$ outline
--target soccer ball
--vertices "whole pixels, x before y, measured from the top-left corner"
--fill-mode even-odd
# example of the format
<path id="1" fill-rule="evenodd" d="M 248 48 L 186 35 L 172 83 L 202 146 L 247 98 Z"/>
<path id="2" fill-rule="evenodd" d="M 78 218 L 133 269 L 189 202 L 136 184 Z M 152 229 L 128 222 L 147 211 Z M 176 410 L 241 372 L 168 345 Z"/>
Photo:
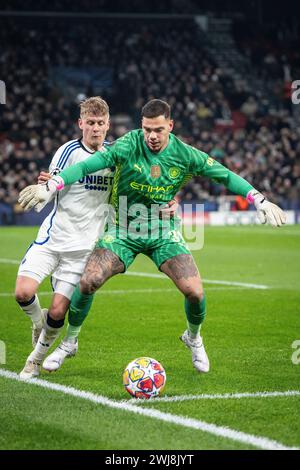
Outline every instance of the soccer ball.
<path id="1" fill-rule="evenodd" d="M 123 385 L 130 395 L 136 398 L 148 399 L 151 398 L 156 397 L 161 394 L 166 382 L 166 374 L 164 369 L 160 363 L 154 359 L 147 357 L 140 357 L 129 363 L 125 369 L 123 375 Z"/>

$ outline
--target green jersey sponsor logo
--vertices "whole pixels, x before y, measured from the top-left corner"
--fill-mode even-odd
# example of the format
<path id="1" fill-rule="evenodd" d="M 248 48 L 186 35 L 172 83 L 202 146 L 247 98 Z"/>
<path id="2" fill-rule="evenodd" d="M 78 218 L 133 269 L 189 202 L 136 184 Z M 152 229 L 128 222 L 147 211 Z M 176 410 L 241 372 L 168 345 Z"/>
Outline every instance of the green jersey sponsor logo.
<path id="1" fill-rule="evenodd" d="M 153 193 L 151 192 L 158 193 L 164 193 L 169 192 L 174 189 L 174 185 L 162 186 L 155 186 L 147 184 L 143 184 L 133 181 L 130 183 L 130 187 L 135 190 L 142 191 L 140 192 Z"/>

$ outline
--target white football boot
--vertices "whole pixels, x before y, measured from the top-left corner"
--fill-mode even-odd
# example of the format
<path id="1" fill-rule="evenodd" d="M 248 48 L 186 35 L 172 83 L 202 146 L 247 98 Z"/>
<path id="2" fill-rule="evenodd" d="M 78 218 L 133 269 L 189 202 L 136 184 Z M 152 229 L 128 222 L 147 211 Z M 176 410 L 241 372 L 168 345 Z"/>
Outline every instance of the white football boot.
<path id="1" fill-rule="evenodd" d="M 25 380 L 27 380 L 35 378 L 39 376 L 41 368 L 41 364 L 35 361 L 28 359 L 27 360 L 23 369 L 20 373 L 19 375 L 20 379 Z"/>
<path id="2" fill-rule="evenodd" d="M 32 329 L 32 345 L 34 349 L 37 344 L 38 339 L 45 324 L 47 319 L 48 309 L 44 308 L 43 310 L 42 308 L 42 325 L 41 327 L 37 327 L 37 326 L 33 324 Z"/>
<path id="3" fill-rule="evenodd" d="M 43 369 L 44 369 L 50 372 L 58 370 L 62 365 L 65 359 L 75 356 L 78 350 L 78 342 L 77 338 L 75 343 L 71 343 L 63 340 L 57 348 L 44 360 L 43 365 Z"/>
<path id="4" fill-rule="evenodd" d="M 192 361 L 193 365 L 198 372 L 203 373 L 208 373 L 210 365 L 209 364 L 209 360 L 205 350 L 202 338 L 200 335 L 196 338 L 192 340 L 187 329 L 180 338 L 183 343 L 191 350 L 192 354 Z"/>

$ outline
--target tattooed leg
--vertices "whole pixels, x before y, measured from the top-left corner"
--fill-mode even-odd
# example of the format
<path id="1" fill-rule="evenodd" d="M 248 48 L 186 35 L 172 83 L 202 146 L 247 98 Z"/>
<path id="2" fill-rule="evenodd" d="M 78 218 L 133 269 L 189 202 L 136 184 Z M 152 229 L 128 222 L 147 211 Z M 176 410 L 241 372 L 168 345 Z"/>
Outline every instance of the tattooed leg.
<path id="1" fill-rule="evenodd" d="M 199 272 L 197 267 L 192 256 L 188 254 L 180 254 L 169 259 L 162 264 L 160 268 L 167 276 L 171 278 L 177 287 L 191 302 L 201 300 L 203 296 L 203 288 Z"/>
<path id="2" fill-rule="evenodd" d="M 117 255 L 110 250 L 103 248 L 99 249 L 98 248 L 93 251 L 88 259 L 84 272 L 80 281 L 80 291 L 85 294 L 92 294 L 98 289 L 110 278 L 115 275 L 124 271 L 124 265 Z"/>
<path id="3" fill-rule="evenodd" d="M 206 312 L 205 298 L 202 284 L 199 272 L 192 256 L 187 254 L 182 254 L 171 258 L 161 265 L 160 269 L 171 278 L 180 291 L 185 295 L 185 310 L 187 321 L 188 331 L 191 338 L 198 338 L 201 325 L 204 320 Z"/>
<path id="4" fill-rule="evenodd" d="M 107 249 L 95 249 L 91 254 L 87 262 L 84 272 L 80 281 L 80 285 L 75 288 L 71 301 L 68 318 L 69 322 L 66 336 L 64 340 L 68 343 L 76 343 L 81 327 L 87 316 L 91 308 L 95 291 L 104 284 L 107 279 L 120 272 L 124 271 L 124 266 L 118 257 L 111 251 Z M 65 354 L 60 364 L 61 364 L 65 357 Z M 66 351 L 64 347 L 62 351 Z"/>

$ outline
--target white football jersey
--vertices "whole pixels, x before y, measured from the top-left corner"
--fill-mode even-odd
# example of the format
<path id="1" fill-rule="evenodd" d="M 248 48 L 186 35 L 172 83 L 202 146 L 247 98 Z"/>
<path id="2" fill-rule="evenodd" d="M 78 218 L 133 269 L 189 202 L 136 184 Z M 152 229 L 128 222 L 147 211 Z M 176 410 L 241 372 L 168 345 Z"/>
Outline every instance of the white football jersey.
<path id="1" fill-rule="evenodd" d="M 34 244 L 46 245 L 50 250 L 65 252 L 81 250 L 89 250 L 93 249 L 95 243 L 101 236 L 104 230 L 107 218 L 107 206 L 110 196 L 113 183 L 114 173 L 114 169 L 107 168 L 86 176 L 75 183 L 67 187 L 55 195 L 55 200 L 53 209 L 43 222 L 40 228 Z M 83 144 L 81 139 L 70 141 L 60 147 L 55 154 L 50 164 L 49 171 L 58 174 L 61 170 L 86 159 L 94 152 L 89 149 Z"/>

